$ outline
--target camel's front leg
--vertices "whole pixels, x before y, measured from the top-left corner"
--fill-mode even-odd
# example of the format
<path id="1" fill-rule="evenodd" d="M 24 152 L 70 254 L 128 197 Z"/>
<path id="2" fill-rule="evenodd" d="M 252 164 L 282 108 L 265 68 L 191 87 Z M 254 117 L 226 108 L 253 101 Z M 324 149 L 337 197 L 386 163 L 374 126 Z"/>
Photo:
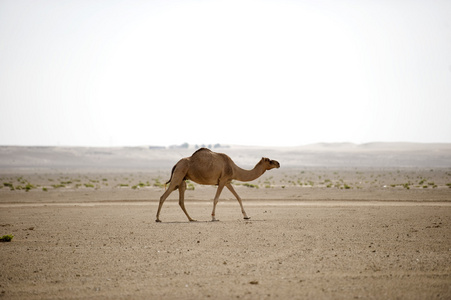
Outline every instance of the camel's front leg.
<path id="1" fill-rule="evenodd" d="M 224 187 L 224 185 L 223 183 L 219 183 L 214 200 L 213 206 L 213 210 L 211 216 L 212 214 L 212 221 L 218 221 L 215 217 L 215 209 L 219 199 L 219 197 Z"/>
<path id="2" fill-rule="evenodd" d="M 231 184 L 232 183 L 227 183 L 226 186 L 232 193 L 237 199 L 241 208 L 241 209 L 244 219 L 250 219 L 250 217 L 248 217 L 244 209 L 241 198 L 239 196 L 236 192 Z"/>

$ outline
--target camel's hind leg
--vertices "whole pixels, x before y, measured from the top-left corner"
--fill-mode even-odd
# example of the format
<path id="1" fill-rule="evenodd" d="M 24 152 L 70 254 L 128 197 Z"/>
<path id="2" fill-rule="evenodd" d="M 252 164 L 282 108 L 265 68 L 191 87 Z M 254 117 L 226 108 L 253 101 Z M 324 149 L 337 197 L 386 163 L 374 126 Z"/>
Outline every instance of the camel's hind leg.
<path id="1" fill-rule="evenodd" d="M 175 184 L 170 184 L 169 188 L 168 188 L 160 198 L 159 205 L 156 216 L 156 222 L 161 222 L 161 220 L 159 218 L 160 213 L 164 202 L 167 198 L 177 187 Z"/>
<path id="2" fill-rule="evenodd" d="M 190 222 L 194 222 L 198 220 L 196 220 L 191 218 L 185 208 L 184 201 L 184 195 L 186 188 L 186 184 L 185 180 L 183 180 L 179 187 L 179 204 L 181 208 L 189 220 Z"/>
<path id="3" fill-rule="evenodd" d="M 226 186 L 232 193 L 237 199 L 241 208 L 241 209 L 244 219 L 250 219 L 250 217 L 248 217 L 244 209 L 241 198 L 240 197 L 236 192 L 230 182 Z"/>
<path id="4" fill-rule="evenodd" d="M 156 218 L 156 222 L 162 222 L 159 218 L 162 206 L 164 202 L 167 198 L 175 189 L 180 188 L 180 187 L 184 182 L 184 178 L 186 174 L 188 168 L 186 164 L 185 164 L 182 159 L 176 166 L 172 175 L 171 182 L 168 188 L 160 198 L 159 206 L 157 211 Z M 186 190 L 186 185 L 185 188 Z"/>

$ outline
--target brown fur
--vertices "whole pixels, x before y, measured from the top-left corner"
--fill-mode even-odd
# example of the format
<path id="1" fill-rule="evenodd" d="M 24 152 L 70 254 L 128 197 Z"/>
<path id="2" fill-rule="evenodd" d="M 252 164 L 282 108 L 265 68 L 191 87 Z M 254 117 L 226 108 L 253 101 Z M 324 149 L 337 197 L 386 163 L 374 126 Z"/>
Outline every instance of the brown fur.
<path id="1" fill-rule="evenodd" d="M 160 222 L 159 216 L 163 203 L 172 191 L 179 189 L 179 204 L 190 221 L 194 221 L 187 212 L 184 205 L 184 193 L 186 189 L 186 180 L 190 180 L 199 184 L 208 185 L 217 185 L 218 187 L 214 200 L 212 215 L 212 220 L 215 221 L 215 208 L 223 188 L 227 187 L 237 199 L 241 207 L 244 218 L 248 219 L 243 207 L 241 199 L 235 191 L 231 183 L 232 180 L 246 181 L 251 181 L 256 179 L 261 176 L 264 172 L 271 169 L 280 167 L 279 162 L 266 158 L 262 158 L 252 170 L 245 170 L 237 166 L 230 157 L 222 153 L 217 153 L 205 148 L 202 148 L 194 152 L 192 156 L 181 159 L 172 169 L 170 179 L 166 184 L 171 183 L 169 187 L 161 197 L 155 221 Z"/>

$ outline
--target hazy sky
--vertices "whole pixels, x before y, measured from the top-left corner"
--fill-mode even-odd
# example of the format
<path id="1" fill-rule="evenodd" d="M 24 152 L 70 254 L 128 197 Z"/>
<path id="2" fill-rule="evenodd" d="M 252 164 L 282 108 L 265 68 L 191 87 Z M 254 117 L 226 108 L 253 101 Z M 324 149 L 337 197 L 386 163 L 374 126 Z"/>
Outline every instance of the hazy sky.
<path id="1" fill-rule="evenodd" d="M 301 1 L 192 1 L 34 0 L 28 1 L 0 0 L 0 145 L 64 145 L 87 146 L 154 145 L 209 143 L 290 146 L 319 142 L 347 142 L 362 143 L 376 141 L 451 142 L 451 1 L 337 0 Z"/>

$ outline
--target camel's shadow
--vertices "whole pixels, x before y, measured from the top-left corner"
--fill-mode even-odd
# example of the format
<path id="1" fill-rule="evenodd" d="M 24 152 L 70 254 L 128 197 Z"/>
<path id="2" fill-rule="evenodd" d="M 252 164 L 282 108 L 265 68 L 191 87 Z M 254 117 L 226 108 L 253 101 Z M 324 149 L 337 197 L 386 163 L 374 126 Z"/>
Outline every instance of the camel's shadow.
<path id="1" fill-rule="evenodd" d="M 264 222 L 267 220 L 259 219 L 255 219 L 251 220 L 219 220 L 213 221 L 209 220 L 195 221 L 194 222 L 188 221 L 168 221 L 156 222 L 161 225 L 166 224 L 204 224 L 208 223 L 215 224 L 234 223 L 241 222 L 239 223 L 247 224 L 255 222 Z"/>

